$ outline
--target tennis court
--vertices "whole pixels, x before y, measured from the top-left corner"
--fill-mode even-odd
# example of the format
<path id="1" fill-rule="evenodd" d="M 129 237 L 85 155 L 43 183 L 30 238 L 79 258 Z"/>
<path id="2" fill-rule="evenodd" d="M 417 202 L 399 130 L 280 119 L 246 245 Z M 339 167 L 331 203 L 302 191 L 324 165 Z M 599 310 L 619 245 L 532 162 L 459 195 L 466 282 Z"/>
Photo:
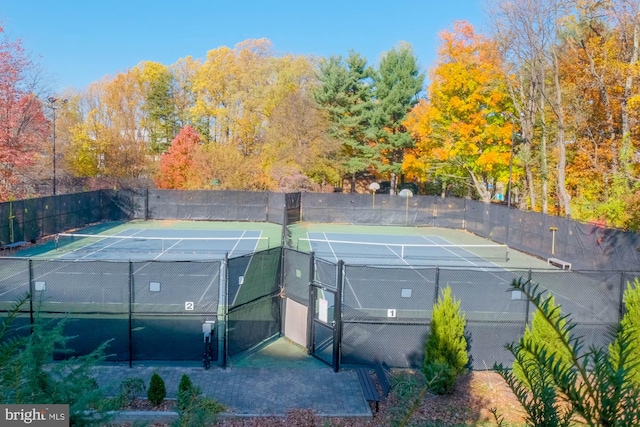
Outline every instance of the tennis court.
<path id="1" fill-rule="evenodd" d="M 56 251 L 59 259 L 67 259 L 152 260 L 169 261 L 222 259 L 226 255 L 232 257 L 250 254 L 261 248 L 268 249 L 270 244 L 268 237 L 263 237 L 260 230 L 166 230 L 135 228 L 131 228 L 114 235 L 96 235 L 77 233 L 63 233 L 56 236 Z"/>
<path id="2" fill-rule="evenodd" d="M 78 233 L 60 233 L 53 241 L 17 253 L 11 274 L 4 274 L 1 282 L 3 291 L 0 298 L 10 300 L 9 296 L 16 297 L 29 291 L 30 274 L 37 295 L 45 298 L 45 302 L 55 304 L 59 312 L 83 312 L 88 304 L 96 311 L 107 313 L 121 312 L 123 306 L 129 303 L 129 288 L 131 283 L 135 296 L 134 312 L 161 313 L 185 312 L 185 304 L 190 303 L 188 311 L 216 313 L 218 306 L 222 261 L 227 256 L 235 259 L 230 273 L 240 277 L 245 275 L 254 253 L 269 248 L 276 235 L 268 229 L 227 229 L 244 227 L 238 223 L 217 224 L 218 229 L 211 229 L 214 225 L 192 222 L 178 222 L 167 225 L 154 222 L 95 225 Z M 229 289 L 234 299 L 241 288 L 236 279 Z M 27 263 L 19 261 L 24 256 L 34 260 L 30 271 Z"/>
<path id="3" fill-rule="evenodd" d="M 307 244 L 311 250 L 319 257 L 335 262 L 342 259 L 346 264 L 355 265 L 387 265 L 440 266 L 493 267 L 497 266 L 496 262 L 503 262 L 508 260 L 509 252 L 507 245 L 493 244 L 479 244 L 463 245 L 455 244 L 443 237 L 436 235 L 373 235 L 338 233 L 309 232 L 307 238 L 300 239 L 300 244 Z"/>
<path id="4" fill-rule="evenodd" d="M 557 281 L 560 272 L 556 269 L 550 269 L 543 261 L 509 249 L 506 245 L 488 244 L 479 239 L 461 244 L 468 236 L 456 236 L 450 229 L 445 236 L 438 234 L 421 234 L 411 235 L 360 233 L 352 234 L 339 231 L 322 232 L 314 230 L 299 238 L 298 245 L 308 248 L 318 258 L 335 264 L 340 259 L 345 263 L 344 286 L 344 315 L 349 318 L 385 318 L 391 313 L 395 319 L 430 319 L 433 303 L 440 289 L 448 285 L 461 303 L 461 308 L 470 320 L 513 321 L 526 317 L 526 298 L 520 293 L 511 289 L 512 282 L 520 278 L 527 279 L 532 267 L 536 269 L 534 281 L 550 291 L 564 310 L 579 318 L 597 319 L 607 322 L 614 322 L 616 298 L 611 292 L 612 284 L 603 277 L 580 277 L 583 293 L 576 295 L 568 293 L 566 284 Z M 319 283 L 334 283 L 336 270 L 325 263 L 316 261 L 316 276 Z M 569 288 L 581 285 L 577 283 Z"/>

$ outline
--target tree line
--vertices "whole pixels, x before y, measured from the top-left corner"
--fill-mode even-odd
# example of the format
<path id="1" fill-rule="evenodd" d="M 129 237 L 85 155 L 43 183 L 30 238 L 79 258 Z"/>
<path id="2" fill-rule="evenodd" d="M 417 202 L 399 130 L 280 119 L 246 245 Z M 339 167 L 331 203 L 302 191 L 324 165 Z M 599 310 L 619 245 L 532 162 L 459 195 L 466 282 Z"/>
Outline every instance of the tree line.
<path id="1" fill-rule="evenodd" d="M 374 67 L 358 52 L 319 58 L 296 55 L 276 55 L 268 39 L 246 40 L 232 48 L 220 47 L 209 51 L 203 60 L 185 57 L 170 66 L 148 61 L 92 84 L 88 88 L 56 95 L 69 100 L 57 110 L 56 129 L 61 173 L 75 177 L 148 178 L 161 188 L 295 191 L 327 191 L 346 182 L 352 191 L 362 179 L 389 181 L 392 193 L 402 181 L 415 181 L 423 192 L 506 202 L 516 207 L 634 230 L 640 227 L 638 176 L 640 161 L 638 146 L 638 56 L 640 49 L 640 3 L 636 0 L 488 0 L 489 33 L 480 35 L 468 22 L 458 22 L 440 34 L 438 57 L 426 76 L 409 44 L 400 44 L 385 53 Z M 31 63 L 19 44 L 5 37 L 0 62 L 16 72 L 1 74 L 11 82 L 0 85 L 5 117 L 0 135 L 1 199 L 37 194 L 36 182 L 50 177 L 52 112 L 22 76 Z"/>

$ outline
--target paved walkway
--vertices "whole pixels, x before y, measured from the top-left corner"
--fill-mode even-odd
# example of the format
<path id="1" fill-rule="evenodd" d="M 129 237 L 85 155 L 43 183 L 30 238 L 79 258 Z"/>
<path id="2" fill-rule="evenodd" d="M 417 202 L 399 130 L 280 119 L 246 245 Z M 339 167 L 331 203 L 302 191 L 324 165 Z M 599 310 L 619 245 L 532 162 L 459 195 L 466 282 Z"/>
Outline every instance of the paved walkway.
<path id="1" fill-rule="evenodd" d="M 152 366 L 133 366 L 112 365 L 95 367 L 94 375 L 99 385 L 104 388 L 108 396 L 116 396 L 123 379 L 134 377 L 141 378 L 147 386 L 153 373 L 157 372 L 165 382 L 168 399 L 176 399 L 178 385 L 183 374 L 187 374 L 195 385 L 201 388 L 204 395 L 213 398 L 227 407 L 226 413 L 232 416 L 260 416 L 271 415 L 282 416 L 290 409 L 298 408 L 315 410 L 319 415 L 341 417 L 371 417 L 371 410 L 363 395 L 355 371 L 341 371 L 337 373 L 328 367 L 312 368 L 271 367 L 267 368 L 247 367 L 233 367 L 225 369 L 214 367 L 208 370 L 198 367 Z"/>

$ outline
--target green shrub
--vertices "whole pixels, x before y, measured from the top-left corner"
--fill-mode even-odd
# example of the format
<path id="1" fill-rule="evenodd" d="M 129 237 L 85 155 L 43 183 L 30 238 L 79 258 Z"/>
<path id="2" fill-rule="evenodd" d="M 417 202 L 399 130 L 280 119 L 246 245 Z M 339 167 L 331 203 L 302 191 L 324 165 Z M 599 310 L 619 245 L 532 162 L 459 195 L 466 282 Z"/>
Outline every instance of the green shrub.
<path id="1" fill-rule="evenodd" d="M 34 314 L 34 321 L 30 330 L 20 330 L 14 326 L 14 321 L 30 299 L 30 295 L 26 295 L 13 304 L 4 318 L 0 320 L 0 402 L 7 404 L 69 404 L 71 425 L 80 426 L 107 420 L 108 402 L 92 375 L 91 368 L 103 360 L 108 342 L 104 343 L 88 355 L 70 358 L 53 363 L 54 354 L 68 354 L 67 343 L 74 338 L 62 335 L 68 319 L 44 319 L 37 310 Z"/>
<path id="2" fill-rule="evenodd" d="M 120 388 L 120 393 L 118 399 L 119 406 L 130 406 L 136 398 L 140 396 L 144 392 L 146 388 L 143 379 L 135 377 L 137 378 L 128 378 L 122 381 Z"/>
<path id="3" fill-rule="evenodd" d="M 574 337 L 571 333 L 575 326 L 569 317 L 560 315 L 560 308 L 550 304 L 551 300 L 543 295 L 536 284 L 520 279 L 513 282 L 512 287 L 522 292 L 541 314 L 544 321 L 553 328 L 559 338 L 558 348 L 550 349 L 546 346 L 523 338 L 516 344 L 508 344 L 507 347 L 521 366 L 525 380 L 521 381 L 513 372 L 500 364 L 494 365 L 494 369 L 503 377 L 527 413 L 527 424 L 533 426 L 570 426 L 573 420 L 591 426 L 640 426 L 640 390 L 632 380 L 635 363 L 633 352 L 634 337 L 620 326 L 610 337 L 615 340 L 609 352 L 594 345 L 585 351 L 583 337 Z M 558 354 L 569 354 L 568 360 L 563 360 Z"/>
<path id="4" fill-rule="evenodd" d="M 183 374 L 180 381 L 178 388 L 178 392 L 189 390 L 194 387 L 193 386 L 192 382 L 189 376 L 185 374 Z"/>
<path id="5" fill-rule="evenodd" d="M 188 407 L 192 389 L 194 388 L 191 380 L 187 374 L 183 374 L 180 381 L 178 388 L 178 397 L 177 402 L 179 410 L 183 410 Z"/>
<path id="6" fill-rule="evenodd" d="M 431 387 L 430 391 L 435 394 L 440 395 L 448 394 L 452 393 L 455 388 L 457 377 L 457 375 L 451 367 L 445 363 L 433 362 L 435 363 L 426 364 L 423 368 L 423 372 L 427 381 L 430 381 Z"/>
<path id="7" fill-rule="evenodd" d="M 457 378 L 467 371 L 469 365 L 468 342 L 465 333 L 466 319 L 460 311 L 460 301 L 453 298 L 451 289 L 448 285 L 443 291 L 434 307 L 430 330 L 425 346 L 425 353 L 423 367 L 423 373 L 427 382 L 433 385 L 432 392 L 439 394 L 451 393 L 454 389 Z"/>
<path id="8" fill-rule="evenodd" d="M 160 376 L 159 374 L 155 373 L 151 376 L 148 392 L 148 400 L 155 406 L 160 405 L 164 400 L 166 396 L 166 389 L 164 380 Z"/>
<path id="9" fill-rule="evenodd" d="M 205 425 L 210 425 L 214 423 L 216 419 L 216 415 L 225 409 L 223 405 L 212 399 L 202 396 L 200 388 L 193 385 L 190 379 L 187 375 L 182 375 L 178 390 L 178 418 L 174 424 L 177 427 L 199 427 Z"/>
<path id="10" fill-rule="evenodd" d="M 621 322 L 621 331 L 629 335 L 631 339 L 630 348 L 631 357 L 626 367 L 631 371 L 631 379 L 636 386 L 640 386 L 640 365 L 637 364 L 640 362 L 640 281 L 636 278 L 633 284 L 628 283 L 623 298 L 626 310 Z M 619 346 L 616 341 L 610 345 L 609 349 L 610 355 L 616 367 L 620 362 L 620 355 L 616 350 Z"/>
<path id="11" fill-rule="evenodd" d="M 523 336 L 523 340 L 528 342 L 530 346 L 543 346 L 546 350 L 548 356 L 554 356 L 556 361 L 565 364 L 565 368 L 569 366 L 571 356 L 568 350 L 564 349 L 561 337 L 552 325 L 557 322 L 560 328 L 564 330 L 566 321 L 562 318 L 561 307 L 556 307 L 554 296 L 547 296 L 543 302 L 547 307 L 553 317 L 551 319 L 551 324 L 545 320 L 544 315 L 540 310 L 536 310 L 532 318 L 531 327 L 527 325 Z M 523 369 L 523 364 L 530 364 L 533 360 L 534 356 L 530 354 L 522 353 L 523 363 L 520 363 L 517 359 L 513 364 L 513 373 L 518 379 L 522 383 L 530 389 L 533 389 L 536 385 L 530 383 L 537 378 L 528 378 Z"/>

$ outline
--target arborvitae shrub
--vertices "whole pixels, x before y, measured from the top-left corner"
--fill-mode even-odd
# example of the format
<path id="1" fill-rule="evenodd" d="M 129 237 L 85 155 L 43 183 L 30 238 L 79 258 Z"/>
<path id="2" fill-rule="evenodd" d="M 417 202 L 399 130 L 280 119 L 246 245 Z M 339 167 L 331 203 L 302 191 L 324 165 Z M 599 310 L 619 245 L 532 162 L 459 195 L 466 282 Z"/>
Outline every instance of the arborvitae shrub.
<path id="1" fill-rule="evenodd" d="M 451 393 L 455 387 L 456 379 L 467 370 L 469 364 L 468 343 L 465 334 L 466 319 L 460 311 L 460 301 L 453 298 L 451 288 L 447 285 L 434 307 L 430 330 L 425 346 L 425 354 L 423 366 L 423 371 L 426 381 L 432 385 L 432 392 L 439 394 Z"/>
<path id="2" fill-rule="evenodd" d="M 630 371 L 632 380 L 636 385 L 640 387 L 640 348 L 640 282 L 637 277 L 633 283 L 628 283 L 623 298 L 625 305 L 625 313 L 620 323 L 621 333 L 628 334 L 630 343 L 629 347 L 630 357 L 630 362 L 627 367 Z M 609 350 L 613 363 L 618 367 L 620 358 L 617 342 L 620 340 L 620 335 L 616 338 L 616 342 L 610 345 Z"/>
<path id="3" fill-rule="evenodd" d="M 553 356 L 556 361 L 562 361 L 563 365 L 568 366 L 571 359 L 571 354 L 562 344 L 562 339 L 553 325 L 557 322 L 563 331 L 566 326 L 566 321 L 562 318 L 561 307 L 556 306 L 554 296 L 547 296 L 543 302 L 547 307 L 552 316 L 550 319 L 551 323 L 545 319 L 544 315 L 540 310 L 536 310 L 532 318 L 531 327 L 527 324 L 522 339 L 533 347 L 540 346 L 545 349 L 549 357 Z M 523 365 L 516 360 L 512 365 L 513 373 L 523 384 L 527 384 L 536 378 L 528 379 L 523 370 Z M 534 356 L 530 354 L 523 354 L 524 365 L 528 365 L 534 362 Z M 529 384 L 528 388 L 532 389 L 535 385 Z"/>
<path id="4" fill-rule="evenodd" d="M 148 391 L 148 398 L 151 403 L 155 406 L 160 405 L 164 400 L 166 396 L 166 389 L 164 380 L 155 372 L 150 379 L 150 385 Z"/>
<path id="5" fill-rule="evenodd" d="M 191 392 L 194 388 L 191 380 L 187 374 L 183 374 L 180 381 L 178 388 L 178 406 L 180 410 L 185 410 L 189 404 L 189 400 L 191 396 Z"/>

